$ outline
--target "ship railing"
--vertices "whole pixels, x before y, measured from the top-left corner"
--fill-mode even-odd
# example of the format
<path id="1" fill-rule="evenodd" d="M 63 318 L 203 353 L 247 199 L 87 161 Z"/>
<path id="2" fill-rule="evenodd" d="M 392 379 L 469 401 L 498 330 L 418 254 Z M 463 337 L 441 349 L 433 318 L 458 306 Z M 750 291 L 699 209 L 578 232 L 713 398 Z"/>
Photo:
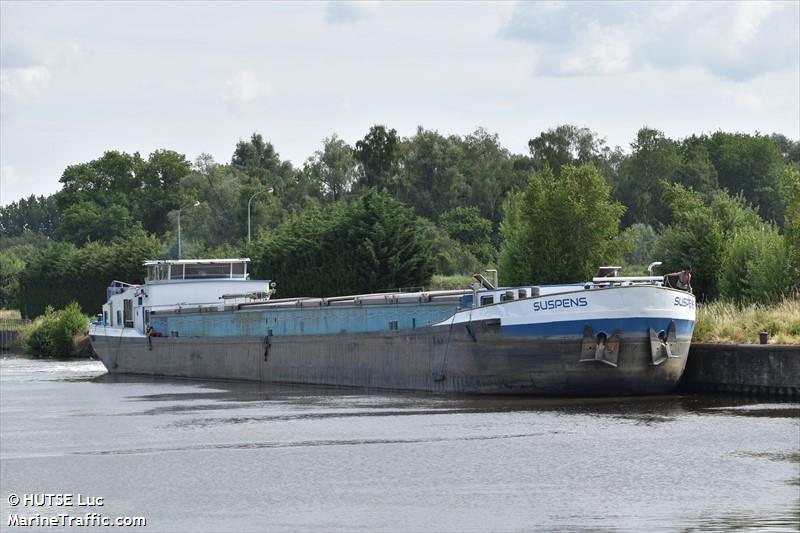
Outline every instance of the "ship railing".
<path id="1" fill-rule="evenodd" d="M 592 283 L 596 285 L 609 286 L 640 285 L 663 285 L 664 280 L 663 276 L 611 276 L 607 277 L 596 277 L 592 278 Z"/>
<path id="2" fill-rule="evenodd" d="M 111 296 L 122 293 L 129 289 L 138 287 L 139 285 L 116 280 L 113 280 L 107 288 L 107 301 Z"/>

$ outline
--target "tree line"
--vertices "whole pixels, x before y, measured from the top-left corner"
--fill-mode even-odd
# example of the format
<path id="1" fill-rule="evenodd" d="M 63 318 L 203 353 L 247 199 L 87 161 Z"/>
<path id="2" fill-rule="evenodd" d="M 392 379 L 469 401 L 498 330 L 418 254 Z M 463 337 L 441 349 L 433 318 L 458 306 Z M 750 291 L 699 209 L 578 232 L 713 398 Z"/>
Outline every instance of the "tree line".
<path id="1" fill-rule="evenodd" d="M 330 295 L 428 285 L 432 274 L 467 274 L 498 265 L 503 283 L 547 283 L 588 279 L 599 264 L 618 263 L 638 274 L 650 260 L 663 260 L 670 271 L 690 262 L 695 270 L 695 290 L 700 298 L 769 301 L 796 290 L 800 276 L 800 143 L 784 136 L 719 132 L 672 140 L 653 128 L 641 128 L 627 150 L 609 146 L 596 132 L 567 124 L 543 132 L 528 142 L 529 153 L 515 154 L 502 147 L 497 136 L 481 129 L 467 135 L 446 135 L 420 127 L 411 137 L 400 137 L 395 130 L 378 124 L 352 146 L 333 134 L 300 167 L 282 159 L 274 146 L 258 133 L 236 144 L 229 162 L 218 162 L 205 153 L 190 162 L 185 155 L 164 148 L 146 156 L 109 150 L 95 160 L 68 166 L 60 177 L 61 189 L 53 195 L 25 198 L 0 209 L 0 306 L 19 308 L 28 316 L 40 315 L 48 304 L 62 306 L 74 299 L 86 312 L 94 312 L 105 299 L 104 287 L 112 280 L 143 281 L 142 259 L 177 257 L 179 226 L 182 257 L 251 256 L 255 275 L 278 281 L 279 295 Z M 248 242 L 248 206 L 252 239 Z"/>

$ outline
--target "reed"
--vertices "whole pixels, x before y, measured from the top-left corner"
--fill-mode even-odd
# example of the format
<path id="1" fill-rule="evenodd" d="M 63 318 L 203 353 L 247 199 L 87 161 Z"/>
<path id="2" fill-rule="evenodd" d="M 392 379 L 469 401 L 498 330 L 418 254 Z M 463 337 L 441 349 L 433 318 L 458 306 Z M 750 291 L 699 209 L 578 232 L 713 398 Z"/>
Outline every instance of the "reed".
<path id="1" fill-rule="evenodd" d="M 452 275 L 448 276 L 438 275 L 433 275 L 429 285 L 424 288 L 430 290 L 444 290 L 469 289 L 472 283 L 475 281 L 473 277 L 468 275 Z"/>
<path id="2" fill-rule="evenodd" d="M 769 335 L 769 344 L 800 344 L 800 296 L 788 297 L 775 304 L 756 304 L 744 305 L 731 302 L 719 301 L 698 306 L 693 341 L 719 343 L 759 343 L 759 332 L 766 331 Z"/>

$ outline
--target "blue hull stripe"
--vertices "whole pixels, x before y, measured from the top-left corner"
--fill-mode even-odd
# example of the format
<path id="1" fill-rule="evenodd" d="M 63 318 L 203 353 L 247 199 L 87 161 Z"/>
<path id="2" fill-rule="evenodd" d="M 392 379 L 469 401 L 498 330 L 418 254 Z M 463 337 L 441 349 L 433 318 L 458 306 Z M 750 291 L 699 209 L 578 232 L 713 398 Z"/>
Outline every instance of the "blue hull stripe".
<path id="1" fill-rule="evenodd" d="M 533 324 L 526 324 L 502 326 L 502 334 L 512 336 L 582 336 L 584 325 L 589 324 L 595 334 L 603 331 L 610 337 L 616 330 L 620 330 L 623 335 L 630 334 L 647 335 L 651 326 L 657 333 L 662 330 L 666 331 L 672 318 L 659 318 L 637 317 L 634 318 L 595 319 L 564 321 Z M 695 321 L 679 319 L 674 319 L 676 327 L 676 336 L 692 336 Z"/>

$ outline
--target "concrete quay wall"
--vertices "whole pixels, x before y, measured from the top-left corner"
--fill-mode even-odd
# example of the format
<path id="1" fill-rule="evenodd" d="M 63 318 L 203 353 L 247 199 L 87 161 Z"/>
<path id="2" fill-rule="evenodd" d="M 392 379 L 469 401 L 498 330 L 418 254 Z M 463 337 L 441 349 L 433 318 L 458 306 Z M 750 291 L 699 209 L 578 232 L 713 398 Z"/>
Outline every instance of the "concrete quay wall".
<path id="1" fill-rule="evenodd" d="M 731 344 L 692 343 L 689 353 L 686 368 L 681 383 L 681 389 L 692 391 L 733 392 L 739 393 L 781 395 L 796 398 L 800 397 L 800 345 L 753 345 Z"/>

